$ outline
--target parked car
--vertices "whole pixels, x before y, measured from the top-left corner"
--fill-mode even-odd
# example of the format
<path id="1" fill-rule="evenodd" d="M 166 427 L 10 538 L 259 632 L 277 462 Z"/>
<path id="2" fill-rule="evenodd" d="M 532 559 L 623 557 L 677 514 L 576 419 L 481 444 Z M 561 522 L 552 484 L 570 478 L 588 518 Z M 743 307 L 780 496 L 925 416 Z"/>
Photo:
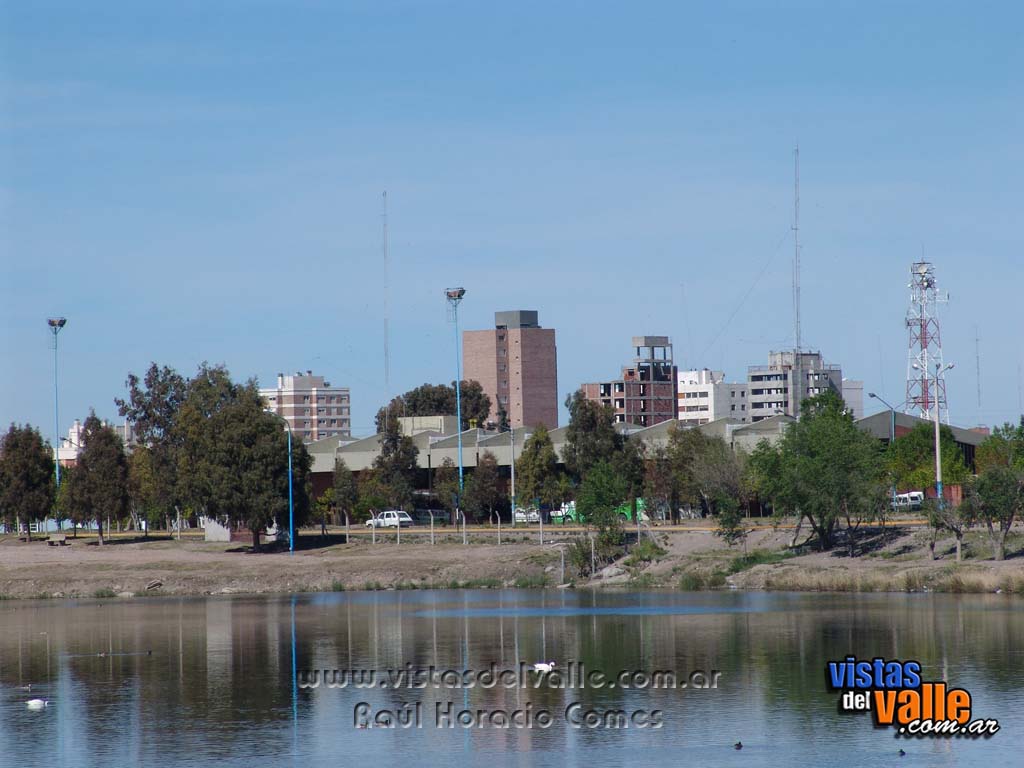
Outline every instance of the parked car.
<path id="1" fill-rule="evenodd" d="M 387 510 L 380 513 L 376 516 L 366 521 L 366 527 L 389 528 L 408 527 L 414 525 L 414 521 L 407 512 L 400 510 Z"/>
<path id="2" fill-rule="evenodd" d="M 890 502 L 890 506 L 894 511 L 913 510 L 921 510 L 925 497 L 924 493 L 920 491 L 911 491 L 909 492 L 896 495 L 894 500 Z"/>
<path id="3" fill-rule="evenodd" d="M 514 523 L 540 523 L 540 514 L 538 510 L 532 508 L 528 509 L 520 508 L 516 508 L 514 515 Z"/>

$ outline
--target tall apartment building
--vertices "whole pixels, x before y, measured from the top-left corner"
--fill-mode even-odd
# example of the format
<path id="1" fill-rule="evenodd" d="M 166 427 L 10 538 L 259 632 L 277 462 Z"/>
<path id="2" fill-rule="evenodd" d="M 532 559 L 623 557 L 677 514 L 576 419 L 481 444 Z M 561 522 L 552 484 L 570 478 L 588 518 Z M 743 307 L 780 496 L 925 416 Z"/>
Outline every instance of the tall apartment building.
<path id="1" fill-rule="evenodd" d="M 773 351 L 769 353 L 769 362 L 767 366 L 749 366 L 747 379 L 748 397 L 748 409 L 751 421 L 756 422 L 780 413 L 798 418 L 801 401 L 831 389 L 842 397 L 843 385 L 841 366 L 825 364 L 820 352 Z"/>
<path id="2" fill-rule="evenodd" d="M 490 421 L 498 423 L 500 410 L 504 410 L 511 425 L 516 428 L 543 425 L 550 430 L 558 427 L 557 358 L 555 330 L 540 327 L 537 311 L 518 310 L 495 312 L 495 328 L 491 330 L 469 330 L 463 332 L 463 379 L 478 381 L 491 401 Z"/>
<path id="3" fill-rule="evenodd" d="M 705 369 L 678 371 L 677 378 L 677 418 L 682 426 L 697 426 L 722 418 L 731 417 L 743 422 L 748 421 L 747 404 L 747 384 L 743 382 L 726 382 L 724 372 Z"/>
<path id="4" fill-rule="evenodd" d="M 299 372 L 294 375 L 277 374 L 277 388 L 260 388 L 260 394 L 267 402 L 268 408 L 287 420 L 295 438 L 309 442 L 332 436 L 348 437 L 351 433 L 351 414 L 350 391 L 349 387 L 334 387 L 321 376 L 316 376 L 308 369 L 304 374 Z"/>
<path id="5" fill-rule="evenodd" d="M 631 338 L 635 354 L 632 364 L 622 368 L 620 378 L 612 381 L 583 384 L 581 388 L 586 398 L 609 406 L 613 409 L 616 422 L 644 426 L 651 426 L 677 417 L 677 371 L 673 363 L 672 344 L 668 336 L 643 336 Z"/>

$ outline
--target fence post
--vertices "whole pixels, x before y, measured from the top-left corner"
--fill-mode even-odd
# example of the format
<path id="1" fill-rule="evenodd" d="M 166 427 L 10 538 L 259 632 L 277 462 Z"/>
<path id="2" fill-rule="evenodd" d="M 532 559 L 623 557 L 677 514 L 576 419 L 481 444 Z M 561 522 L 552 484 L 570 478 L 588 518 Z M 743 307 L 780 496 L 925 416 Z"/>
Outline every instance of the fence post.
<path id="1" fill-rule="evenodd" d="M 541 546 L 544 544 L 543 525 L 543 513 L 541 510 L 539 513 L 539 519 L 540 541 Z"/>
<path id="2" fill-rule="evenodd" d="M 592 532 L 589 537 L 590 538 L 591 552 L 591 578 L 594 578 L 596 575 L 596 566 L 595 551 L 594 540 Z"/>
<path id="3" fill-rule="evenodd" d="M 430 542 L 433 546 L 435 542 L 434 537 L 434 516 L 432 511 L 433 510 L 429 511 L 430 517 Z"/>
<path id="4" fill-rule="evenodd" d="M 463 539 L 463 544 L 466 545 L 468 544 L 467 539 L 466 522 L 466 518 L 464 512 L 459 508 L 459 513 L 461 516 L 462 521 Z"/>
<path id="5" fill-rule="evenodd" d="M 346 544 L 351 543 L 350 534 L 350 526 L 349 515 L 347 511 L 345 513 L 345 522 Z"/>

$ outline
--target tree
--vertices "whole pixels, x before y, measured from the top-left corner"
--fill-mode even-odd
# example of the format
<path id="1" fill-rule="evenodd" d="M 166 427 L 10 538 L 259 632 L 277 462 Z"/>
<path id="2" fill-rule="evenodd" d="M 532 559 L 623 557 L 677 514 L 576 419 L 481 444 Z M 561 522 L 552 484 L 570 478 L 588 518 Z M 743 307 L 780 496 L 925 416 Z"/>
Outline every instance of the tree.
<path id="1" fill-rule="evenodd" d="M 672 465 L 667 447 L 659 445 L 651 450 L 649 458 L 645 464 L 644 481 L 644 495 L 650 509 L 660 509 L 667 510 L 666 518 L 670 521 L 674 520 L 679 498 L 677 476 Z"/>
<path id="2" fill-rule="evenodd" d="M 165 485 L 155 469 L 156 462 L 152 448 L 144 445 L 136 447 L 128 457 L 128 485 L 131 514 L 136 527 L 144 530 L 147 537 L 150 526 L 166 519 L 168 514 L 166 500 L 160 497 Z"/>
<path id="3" fill-rule="evenodd" d="M 335 462 L 332 485 L 334 501 L 337 510 L 348 519 L 354 511 L 359 499 L 358 488 L 353 474 L 343 459 L 337 458 Z"/>
<path id="4" fill-rule="evenodd" d="M 750 458 L 757 489 L 771 500 L 776 514 L 795 514 L 807 519 L 816 533 L 819 548 L 824 551 L 833 547 L 836 524 L 842 518 L 849 522 L 865 514 L 865 508 L 877 494 L 874 489 L 885 481 L 878 442 L 855 426 L 851 412 L 834 392 L 826 392 L 804 401 L 800 420 L 791 424 L 777 447 L 762 443 Z"/>
<path id="5" fill-rule="evenodd" d="M 736 499 L 730 496 L 724 496 L 717 499 L 718 518 L 715 534 L 724 539 L 730 547 L 743 540 L 747 537 L 747 532 L 743 525 L 743 519 L 740 513 L 740 507 Z"/>
<path id="6" fill-rule="evenodd" d="M 611 408 L 585 397 L 582 390 L 578 390 L 566 398 L 565 405 L 569 411 L 570 419 L 566 432 L 566 441 L 563 450 L 563 458 L 566 471 L 578 484 L 592 466 L 601 461 L 610 462 L 615 454 L 622 450 L 623 438 L 615 429 L 613 412 Z"/>
<path id="7" fill-rule="evenodd" d="M 626 490 L 623 499 L 629 501 L 632 509 L 633 519 L 638 519 L 637 499 L 643 494 L 645 466 L 645 446 L 643 442 L 638 440 L 625 440 L 619 450 L 611 456 L 609 463 L 613 470 L 623 482 Z"/>
<path id="8" fill-rule="evenodd" d="M 92 412 L 83 425 L 82 446 L 76 465 L 69 474 L 68 503 L 75 524 L 87 525 L 95 520 L 100 545 L 104 544 L 104 519 L 123 520 L 129 514 L 128 465 L 122 441 L 112 428 L 102 423 Z"/>
<path id="9" fill-rule="evenodd" d="M 956 562 L 962 562 L 962 546 L 964 537 L 967 531 L 975 522 L 975 507 L 969 503 L 970 495 L 968 490 L 968 503 L 954 505 L 944 502 L 940 503 L 935 499 L 926 499 L 923 504 L 923 508 L 927 515 L 930 525 L 935 533 L 945 530 L 953 534 L 955 538 L 956 554 Z M 935 539 L 933 535 L 930 545 L 932 559 L 935 559 Z"/>
<path id="10" fill-rule="evenodd" d="M 483 518 L 490 519 L 495 508 L 503 502 L 504 496 L 499 486 L 499 472 L 497 459 L 491 451 L 485 451 L 480 457 L 476 467 L 467 482 L 464 497 L 464 507 L 477 521 Z"/>
<path id="11" fill-rule="evenodd" d="M 137 513 L 144 507 L 148 522 L 167 521 L 181 510 L 180 490 L 177 474 L 184 435 L 179 423 L 179 413 L 189 393 L 190 383 L 169 366 L 159 367 L 154 361 L 141 379 L 131 372 L 127 379 L 128 399 L 114 399 L 120 414 L 131 422 L 135 438 L 146 451 L 131 466 L 134 478 L 132 483 L 133 503 Z M 199 379 L 207 378 L 204 374 L 205 364 L 200 370 Z M 139 486 L 144 474 L 145 483 Z"/>
<path id="12" fill-rule="evenodd" d="M 442 507 L 449 512 L 451 524 L 456 524 L 455 512 L 459 503 L 459 485 L 456 465 L 450 457 L 445 457 L 440 465 L 434 470 L 433 491 Z"/>
<path id="13" fill-rule="evenodd" d="M 19 523 L 24 525 L 27 536 L 31 541 L 31 522 L 45 518 L 54 504 L 55 494 L 53 451 L 37 429 L 28 425 L 21 427 L 12 424 L 0 442 L 0 517 L 8 530 L 18 529 Z"/>
<path id="14" fill-rule="evenodd" d="M 315 501 L 313 509 L 315 519 L 319 520 L 321 529 L 321 536 L 326 536 L 326 532 L 327 518 L 336 510 L 335 496 L 333 487 L 327 487 Z"/>
<path id="15" fill-rule="evenodd" d="M 976 450 L 975 462 L 977 470 L 980 474 L 990 467 L 998 466 L 1024 469 L 1024 416 L 1018 425 L 1012 425 L 1008 423 L 994 429 L 992 433 Z"/>
<path id="16" fill-rule="evenodd" d="M 247 528 L 252 534 L 254 551 L 259 551 L 261 533 L 272 526 L 284 526 L 288 511 L 288 438 L 279 418 L 264 411 L 264 403 L 254 379 L 240 385 L 232 381 L 226 369 L 203 365 L 189 384 L 188 394 L 179 411 L 176 427 L 182 439 L 179 462 L 179 494 L 196 510 L 203 510 L 208 516 L 224 518 L 232 525 Z M 297 527 L 310 515 L 309 480 L 311 458 L 301 440 L 292 444 L 294 517 Z"/>
<path id="17" fill-rule="evenodd" d="M 1017 469 L 1005 466 L 993 465 L 981 473 L 975 482 L 970 485 L 968 500 L 980 520 L 985 523 L 993 547 L 994 559 L 1001 562 L 1005 556 L 1005 543 L 1006 537 L 1016 517 L 1024 513 L 1024 474 Z"/>
<path id="18" fill-rule="evenodd" d="M 385 423 L 389 415 L 394 418 L 401 417 L 447 415 L 456 415 L 457 409 L 455 382 L 450 385 L 440 385 L 424 384 L 392 399 L 388 405 L 379 409 L 375 421 L 378 433 L 385 431 Z M 473 423 L 481 427 L 487 422 L 491 407 L 490 399 L 484 392 L 480 383 L 474 380 L 463 380 L 460 387 L 462 422 L 462 430 L 470 429 Z"/>
<path id="19" fill-rule="evenodd" d="M 656 479 L 662 494 L 674 495 L 677 500 L 714 514 L 717 500 L 726 497 L 741 499 L 745 488 L 743 463 L 721 437 L 708 436 L 699 430 L 684 428 L 674 425 L 669 432 L 667 445 L 659 459 L 663 463 L 657 468 L 666 475 Z"/>
<path id="20" fill-rule="evenodd" d="M 923 489 L 935 484 L 935 463 L 934 426 L 929 423 L 918 423 L 910 432 L 897 438 L 889 447 L 887 454 L 888 467 L 895 477 L 898 487 L 906 489 Z M 940 440 L 942 459 L 943 480 L 947 485 L 961 484 L 968 478 L 968 473 L 963 457 L 951 429 L 943 424 L 940 428 Z"/>
<path id="21" fill-rule="evenodd" d="M 387 508 L 388 502 L 386 495 L 387 492 L 380 480 L 380 473 L 372 468 L 359 473 L 358 485 L 358 500 L 353 510 L 353 517 L 355 522 L 363 522 L 369 519 L 375 514 Z"/>
<path id="22" fill-rule="evenodd" d="M 402 434 L 396 417 L 392 416 L 388 421 L 387 427 L 381 434 L 380 441 L 381 449 L 373 464 L 381 489 L 390 509 L 400 509 L 411 508 L 416 476 L 418 469 L 418 450 L 410 437 Z"/>
<path id="23" fill-rule="evenodd" d="M 522 452 L 516 462 L 516 482 L 517 499 L 526 500 L 527 504 L 535 503 L 553 505 L 559 503 L 558 462 L 557 457 L 547 429 L 539 424 L 524 444 Z"/>
<path id="24" fill-rule="evenodd" d="M 628 493 L 628 484 L 608 461 L 601 461 L 592 466 L 579 487 L 576 500 L 576 508 L 583 520 L 597 528 L 598 534 L 595 548 L 603 562 L 613 559 L 623 541 L 622 520 L 616 510 Z"/>

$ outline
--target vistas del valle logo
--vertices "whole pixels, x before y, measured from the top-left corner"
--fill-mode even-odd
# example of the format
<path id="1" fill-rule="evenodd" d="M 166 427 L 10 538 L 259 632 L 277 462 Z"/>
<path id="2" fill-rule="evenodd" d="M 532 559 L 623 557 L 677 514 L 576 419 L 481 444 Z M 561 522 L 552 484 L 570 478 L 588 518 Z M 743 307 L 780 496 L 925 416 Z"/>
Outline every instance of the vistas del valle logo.
<path id="1" fill-rule="evenodd" d="M 965 688 L 951 687 L 943 681 L 923 681 L 922 666 L 918 661 L 886 660 L 880 657 L 862 661 L 851 655 L 840 661 L 829 661 L 826 668 L 826 679 L 831 690 L 842 692 L 838 704 L 840 712 L 871 712 L 876 727 L 892 727 L 899 736 L 963 737 L 970 738 L 990 737 L 1000 730 L 996 719 L 972 719 L 972 696 Z"/>

